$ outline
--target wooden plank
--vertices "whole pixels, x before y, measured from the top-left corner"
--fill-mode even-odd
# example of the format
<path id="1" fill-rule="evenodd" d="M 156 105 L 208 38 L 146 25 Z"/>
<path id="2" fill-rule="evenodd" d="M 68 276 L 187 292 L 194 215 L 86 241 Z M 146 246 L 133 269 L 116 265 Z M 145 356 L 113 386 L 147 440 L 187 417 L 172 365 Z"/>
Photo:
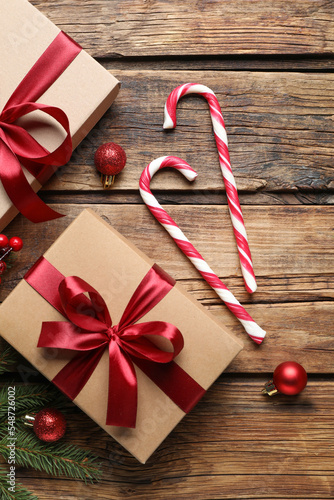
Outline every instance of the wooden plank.
<path id="1" fill-rule="evenodd" d="M 212 387 L 203 399 L 177 427 L 154 454 L 146 465 L 141 465 L 77 409 L 69 419 L 69 433 L 65 439 L 95 451 L 102 459 L 104 473 L 102 483 L 87 487 L 81 483 L 62 479 L 53 479 L 53 490 L 57 490 L 63 500 L 100 498 L 105 499 L 159 500 L 172 499 L 232 499 L 333 498 L 334 486 L 334 432 L 332 424 L 332 415 L 334 406 L 333 389 L 333 380 L 329 378 L 311 378 L 305 391 L 297 397 L 290 398 L 281 395 L 271 398 L 261 395 L 262 384 L 266 381 L 265 376 L 233 376 L 224 374 Z M 41 500 L 49 500 L 48 475 L 20 469 L 19 476 L 27 487 L 35 490 Z"/>
<path id="2" fill-rule="evenodd" d="M 76 3 L 60 0 L 55 3 L 51 0 L 31 0 L 36 6 L 53 21 L 72 36 L 95 57 L 126 56 L 138 56 L 240 54 L 324 54 L 332 52 L 334 47 L 333 30 L 333 14 L 332 3 L 325 0 L 268 1 L 258 0 L 250 2 L 246 0 L 233 0 L 225 3 L 218 0 L 202 1 L 190 0 L 183 2 L 160 0 L 149 1 L 141 0 L 100 0 Z"/>
<path id="3" fill-rule="evenodd" d="M 333 258 L 334 250 L 331 230 L 334 210 L 334 206 L 245 206 L 243 211 L 256 275 L 260 277 L 285 277 L 316 276 L 333 274 Z M 8 227 L 7 233 L 20 235 L 26 244 L 12 272 L 8 272 L 6 281 L 18 279 L 31 265 L 52 243 L 78 214 L 85 208 L 92 208 L 113 226 L 177 279 L 199 278 L 198 272 L 176 246 L 171 238 L 150 213 L 145 205 L 51 205 L 57 210 L 68 215 L 67 217 L 43 224 L 43 238 L 41 238 L 40 226 L 29 222 L 19 215 Z M 227 206 L 175 206 L 163 205 L 218 275 L 224 277 L 237 277 L 241 276 L 235 242 Z"/>
<path id="4" fill-rule="evenodd" d="M 189 96 L 182 99 L 178 106 L 178 125 L 175 131 L 163 131 L 163 109 L 166 98 L 177 85 L 190 81 L 198 81 L 204 83 L 215 91 L 222 108 L 227 129 L 232 166 L 239 191 L 251 193 L 284 192 L 296 193 L 300 190 L 307 192 L 333 190 L 334 186 L 333 134 L 334 130 L 334 74 L 266 73 L 260 72 L 146 71 L 117 70 L 113 72 L 122 82 L 122 90 L 112 107 L 74 153 L 71 162 L 56 173 L 44 189 L 55 191 L 101 191 L 100 180 L 94 166 L 94 152 L 100 144 L 111 140 L 123 146 L 128 156 L 127 167 L 117 177 L 114 189 L 122 191 L 137 190 L 140 176 L 147 163 L 160 156 L 171 154 L 185 159 L 198 173 L 198 179 L 192 184 L 175 172 L 159 174 L 152 184 L 157 189 L 175 192 L 189 190 L 203 199 L 208 195 L 208 190 L 224 192 L 224 187 L 207 103 L 201 97 Z M 106 200 L 113 193 L 105 193 Z"/>
<path id="5" fill-rule="evenodd" d="M 333 360 L 334 340 L 331 332 L 334 319 L 334 302 L 319 302 L 317 303 L 290 304 L 256 305 L 247 305 L 247 310 L 254 319 L 258 323 L 266 330 L 267 336 L 260 348 L 249 340 L 238 320 L 223 306 L 213 306 L 208 308 L 218 319 L 235 333 L 244 343 L 245 347 L 235 360 L 229 365 L 228 371 L 235 372 L 252 372 L 273 371 L 275 367 L 283 361 L 294 360 L 302 364 L 309 373 L 334 373 Z"/>
<path id="6" fill-rule="evenodd" d="M 101 500 L 121 500 L 125 499 L 138 500 L 201 500 L 209 498 L 213 500 L 266 500 L 297 499 L 301 500 L 310 499 L 324 500 L 333 498 L 334 480 L 330 475 L 316 476 L 303 474 L 292 476 L 269 474 L 228 475 L 222 474 L 218 476 L 200 473 L 196 476 L 190 477 L 185 479 L 180 470 L 176 469 L 176 476 L 165 479 L 158 474 L 153 478 L 133 484 L 129 479 L 132 475 L 134 466 L 127 473 L 126 480 L 117 482 L 112 478 L 107 484 L 87 487 L 79 483 L 75 483 L 64 480 L 52 480 L 52 491 L 57 491 L 57 496 L 63 500 L 74 500 L 78 498 L 89 500 L 97 498 Z M 42 480 L 39 474 L 33 472 L 33 477 L 24 477 L 24 484 L 38 495 L 39 500 L 50 500 L 50 479 Z M 175 468 L 174 462 L 168 467 Z M 201 456 L 202 460 L 207 460 L 206 456 Z M 252 467 L 256 469 L 256 462 Z M 190 462 L 187 456 L 186 463 Z"/>
<path id="7" fill-rule="evenodd" d="M 262 303 L 260 304 L 275 303 L 308 302 L 330 300 L 334 300 L 334 274 L 325 274 L 320 276 L 316 275 L 301 276 L 258 277 L 257 282 L 258 288 L 255 295 L 250 295 L 245 289 L 243 279 L 233 277 L 223 278 L 225 284 L 239 300 L 242 304 L 255 303 Z M 183 286 L 199 301 L 204 305 L 209 306 L 220 304 L 221 302 L 218 296 L 204 280 L 194 278 L 180 280 Z"/>
<path id="8" fill-rule="evenodd" d="M 210 310 L 245 342 L 245 349 L 229 368 L 230 371 L 271 371 L 283 359 L 293 358 L 305 365 L 310 373 L 330 373 L 334 371 L 331 353 L 334 347 L 331 331 L 334 318 L 333 287 L 333 244 L 330 230 L 334 207 L 316 207 L 312 206 L 292 207 L 245 207 L 244 213 L 256 271 L 270 290 L 260 291 L 259 301 L 256 294 L 248 299 L 247 309 L 257 322 L 268 331 L 268 337 L 260 349 L 248 339 L 241 326 L 223 304 L 201 283 L 201 289 L 196 288 L 198 273 L 181 253 L 144 206 L 92 205 L 95 210 L 177 279 L 184 280 L 187 288 Z M 232 289 L 240 300 L 245 296 L 245 292 L 239 297 L 238 293 L 242 286 L 234 239 L 226 207 L 200 206 L 168 206 L 169 213 L 185 228 L 185 232 L 220 276 L 230 276 L 233 284 L 238 279 L 238 287 Z M 2 299 L 41 254 L 85 206 L 66 206 L 69 217 L 44 224 L 44 237 L 41 241 L 40 228 L 19 217 L 9 227 L 8 234 L 19 234 L 26 242 L 26 246 L 12 270 L 7 272 L 0 289 Z M 200 233 L 200 227 L 206 227 L 206 234 Z M 61 210 L 65 208 L 55 204 L 54 209 Z M 207 236 L 214 234 L 214 238 Z"/>

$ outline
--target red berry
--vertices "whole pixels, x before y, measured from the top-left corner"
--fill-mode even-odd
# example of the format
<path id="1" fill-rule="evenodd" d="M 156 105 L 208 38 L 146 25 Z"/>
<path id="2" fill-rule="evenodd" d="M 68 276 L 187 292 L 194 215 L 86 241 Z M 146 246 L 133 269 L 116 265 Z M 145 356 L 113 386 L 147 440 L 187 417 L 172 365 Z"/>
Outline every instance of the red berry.
<path id="1" fill-rule="evenodd" d="M 3 235 L 5 234 L 0 234 L 0 248 L 2 248 L 6 247 L 9 243 L 7 236 Z"/>
<path id="2" fill-rule="evenodd" d="M 5 262 L 4 261 L 0 261 L 0 275 L 3 274 L 4 271 L 6 270 L 7 266 Z"/>
<path id="3" fill-rule="evenodd" d="M 21 250 L 23 246 L 23 242 L 22 242 L 21 238 L 17 237 L 13 237 L 9 240 L 9 244 L 11 248 L 12 248 L 14 252 L 17 252 Z"/>

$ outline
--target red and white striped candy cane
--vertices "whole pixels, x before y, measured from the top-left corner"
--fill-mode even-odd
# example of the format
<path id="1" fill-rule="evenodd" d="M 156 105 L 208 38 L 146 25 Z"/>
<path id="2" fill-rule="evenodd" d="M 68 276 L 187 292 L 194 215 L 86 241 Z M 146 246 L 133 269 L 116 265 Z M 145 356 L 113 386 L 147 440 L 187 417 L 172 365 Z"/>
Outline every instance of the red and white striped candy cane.
<path id="1" fill-rule="evenodd" d="M 165 104 L 164 129 L 176 128 L 176 109 L 178 101 L 183 95 L 190 94 L 198 94 L 204 97 L 209 104 L 214 133 L 219 156 L 220 165 L 223 176 L 227 197 L 230 214 L 238 249 L 242 272 L 244 279 L 246 288 L 249 293 L 254 292 L 257 288 L 249 246 L 242 213 L 239 201 L 235 180 L 231 169 L 227 138 L 224 121 L 219 103 L 215 95 L 211 89 L 201 84 L 187 83 L 174 89 L 169 96 Z"/>
<path id="2" fill-rule="evenodd" d="M 165 156 L 152 161 L 144 170 L 141 176 L 139 186 L 141 196 L 146 205 L 154 216 L 168 232 L 178 246 L 213 289 L 242 324 L 250 337 L 258 344 L 262 342 L 266 332 L 258 325 L 254 321 L 244 308 L 213 271 L 195 248 L 189 241 L 174 221 L 162 207 L 153 195 L 150 189 L 150 182 L 154 174 L 159 170 L 167 167 L 171 167 L 180 171 L 189 181 L 193 181 L 197 177 L 197 173 L 183 160 L 177 157 L 171 156 Z"/>

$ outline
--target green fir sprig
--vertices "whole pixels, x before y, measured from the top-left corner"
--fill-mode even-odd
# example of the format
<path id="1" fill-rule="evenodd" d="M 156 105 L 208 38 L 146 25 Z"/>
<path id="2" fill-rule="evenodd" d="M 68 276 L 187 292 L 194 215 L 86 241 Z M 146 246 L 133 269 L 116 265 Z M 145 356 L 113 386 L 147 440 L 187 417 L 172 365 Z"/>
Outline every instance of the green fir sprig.
<path id="1" fill-rule="evenodd" d="M 8 372 L 12 369 L 14 364 L 16 364 L 19 358 L 19 354 L 8 344 L 6 344 L 3 348 L 0 353 L 0 375 L 4 373 Z"/>
<path id="2" fill-rule="evenodd" d="M 17 466 L 31 467 L 39 471 L 43 471 L 54 476 L 64 476 L 82 480 L 86 483 L 92 483 L 101 479 L 102 473 L 98 457 L 90 452 L 75 445 L 64 442 L 52 443 L 45 443 L 39 440 L 32 431 L 23 424 L 22 417 L 26 414 L 32 414 L 47 406 L 58 407 L 63 411 L 69 408 L 68 400 L 51 384 L 47 383 L 33 384 L 8 382 L 0 386 L 0 456 L 7 462 L 9 457 L 8 438 L 8 386 L 15 386 L 15 409 L 16 421 L 15 462 Z M 25 489 L 23 485 L 16 481 L 14 493 L 8 490 L 8 469 L 3 463 L 0 467 L 0 500 L 39 500 L 34 494 Z M 11 372 L 20 359 L 20 355 L 10 346 L 5 344 L 2 348 L 0 354 L 0 374 Z"/>
<path id="3" fill-rule="evenodd" d="M 67 400 L 65 398 L 55 387 L 50 384 L 32 384 L 34 385 L 12 383 L 11 385 L 15 385 L 15 412 L 18 417 L 23 413 L 30 411 L 38 411 L 39 409 L 49 405 L 56 407 L 66 404 Z M 8 405 L 8 386 L 6 385 L 0 388 L 0 421 L 7 415 Z"/>
<path id="4" fill-rule="evenodd" d="M 24 486 L 16 481 L 15 488 L 15 492 L 11 492 L 8 488 L 9 487 L 8 482 L 7 470 L 0 465 L 0 496 L 1 500 L 39 500 L 36 496 L 23 487 Z"/>
<path id="5" fill-rule="evenodd" d="M 65 443 L 49 443 L 47 446 L 42 442 L 30 431 L 20 431 L 16 433 L 15 454 L 15 460 L 17 465 L 33 468 L 40 471 L 44 471 L 51 475 L 56 476 L 62 475 L 73 478 L 82 480 L 86 483 L 91 483 L 100 479 L 102 474 L 101 469 L 101 464 L 96 462 L 96 457 L 89 452 L 74 445 L 69 445 Z M 8 459 L 10 450 L 7 446 L 7 435 L 0 440 L 0 453 L 7 461 Z"/>

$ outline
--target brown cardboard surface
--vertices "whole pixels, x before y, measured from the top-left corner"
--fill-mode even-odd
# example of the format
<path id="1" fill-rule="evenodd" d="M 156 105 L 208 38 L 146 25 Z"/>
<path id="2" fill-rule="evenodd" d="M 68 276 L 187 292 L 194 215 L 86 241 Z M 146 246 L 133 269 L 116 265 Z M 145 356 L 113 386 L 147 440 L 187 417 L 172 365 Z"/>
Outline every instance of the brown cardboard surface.
<path id="1" fill-rule="evenodd" d="M 120 84 L 112 75 L 83 50 L 57 80 L 45 93 L 38 102 L 61 108 L 68 115 L 73 145 L 74 150 L 110 106 L 118 93 Z M 1 81 L 0 106 L 0 111 L 17 86 L 33 65 L 61 30 L 57 27 L 26 0 L 0 0 L 0 77 Z M 61 143 L 63 136 L 63 130 L 53 119 L 42 113 L 36 112 L 24 120 L 29 131 L 43 146 L 52 151 Z M 0 232 L 18 212 L 12 204 L 0 181 Z M 40 189 L 41 185 L 23 168 L 28 181 L 36 192 Z M 46 125 L 37 127 L 35 123 L 32 128 L 32 119 L 38 115 Z"/>
<path id="2" fill-rule="evenodd" d="M 129 300 L 138 284 L 153 264 L 151 260 L 92 211 L 84 210 L 56 241 L 44 255 L 65 276 L 76 275 L 87 281 L 100 292 L 107 304 L 114 324 L 117 324 Z M 207 390 L 242 348 L 242 344 L 220 323 L 177 284 L 163 300 L 140 321 L 160 320 L 172 323 L 181 330 L 186 345 L 175 360 L 202 386 Z M 160 389 L 137 368 L 138 384 L 138 408 L 136 429 L 128 429 L 106 425 L 108 374 L 108 352 L 106 351 L 95 371 L 74 402 L 139 460 L 144 463 L 185 414 Z M 36 347 L 43 321 L 62 320 L 62 316 L 23 280 L 0 306 L 0 334 L 41 372 L 51 380 L 73 355 L 69 352 L 42 349 Z"/>

